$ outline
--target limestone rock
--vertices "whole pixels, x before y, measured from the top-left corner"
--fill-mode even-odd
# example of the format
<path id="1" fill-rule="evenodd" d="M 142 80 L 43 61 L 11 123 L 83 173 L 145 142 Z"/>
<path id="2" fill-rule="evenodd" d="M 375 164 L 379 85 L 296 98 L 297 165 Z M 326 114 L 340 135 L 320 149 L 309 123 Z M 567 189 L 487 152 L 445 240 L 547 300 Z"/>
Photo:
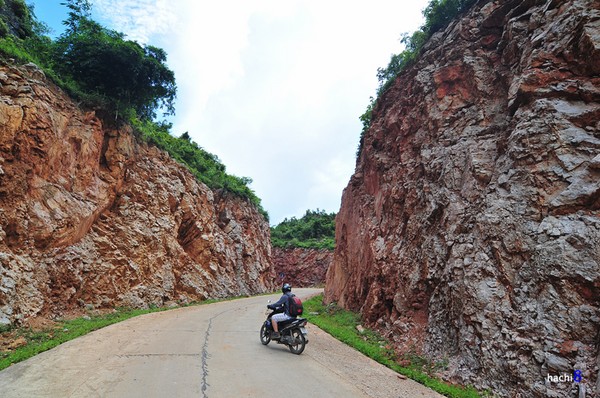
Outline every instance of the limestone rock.
<path id="1" fill-rule="evenodd" d="M 539 1 L 479 1 L 468 14 L 431 38 L 417 63 L 405 71 L 376 103 L 371 129 L 365 134 L 355 173 L 343 194 L 341 209 L 337 216 L 335 256 L 327 274 L 326 300 L 362 312 L 364 322 L 391 337 L 399 351 L 415 350 L 434 359 L 450 359 L 444 378 L 490 390 L 502 397 L 572 396 L 571 384 L 545 382 L 545 375 L 582 369 L 588 398 L 600 394 L 598 336 L 600 332 L 600 125 L 600 80 L 598 74 L 600 39 L 600 9 L 596 0 Z"/>

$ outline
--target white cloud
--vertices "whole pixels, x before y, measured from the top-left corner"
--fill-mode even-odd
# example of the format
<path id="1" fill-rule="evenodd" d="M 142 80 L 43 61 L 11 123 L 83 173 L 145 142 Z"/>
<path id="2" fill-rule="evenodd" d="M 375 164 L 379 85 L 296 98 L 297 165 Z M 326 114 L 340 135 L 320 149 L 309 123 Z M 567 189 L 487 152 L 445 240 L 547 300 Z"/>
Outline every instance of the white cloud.
<path id="1" fill-rule="evenodd" d="M 176 20 L 176 17 L 168 0 L 131 0 L 127 1 L 115 0 L 92 0 L 95 12 L 109 19 L 113 28 L 128 35 L 128 39 L 137 41 L 144 44 L 148 43 L 152 35 L 167 33 Z"/>
<path id="2" fill-rule="evenodd" d="M 174 133 L 180 134 L 187 130 L 196 142 L 221 158 L 230 173 L 253 178 L 253 187 L 271 215 L 271 223 L 277 223 L 285 217 L 300 216 L 308 209 L 338 210 L 342 191 L 354 169 L 356 150 L 362 125 L 358 119 L 377 87 L 376 69 L 387 64 L 391 53 L 401 51 L 400 33 L 414 31 L 421 23 L 421 11 L 429 0 L 402 2 L 395 0 L 373 0 L 369 2 L 280 0 L 230 1 L 167 0 L 95 0 L 94 4 L 107 23 L 134 38 L 163 48 L 167 51 L 169 66 L 175 71 L 178 87 L 177 115 L 174 121 Z"/>

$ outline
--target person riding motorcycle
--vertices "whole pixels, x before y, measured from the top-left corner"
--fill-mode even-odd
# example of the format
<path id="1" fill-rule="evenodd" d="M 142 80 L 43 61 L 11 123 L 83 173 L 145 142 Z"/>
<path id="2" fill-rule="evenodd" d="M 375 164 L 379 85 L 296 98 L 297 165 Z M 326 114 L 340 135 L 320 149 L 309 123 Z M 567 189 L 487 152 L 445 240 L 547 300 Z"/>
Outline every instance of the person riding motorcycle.
<path id="1" fill-rule="evenodd" d="M 274 332 L 272 336 L 273 339 L 277 339 L 280 338 L 278 327 L 278 323 L 295 318 L 289 315 L 289 300 L 292 295 L 291 291 L 292 289 L 290 284 L 285 283 L 282 287 L 283 296 L 275 303 L 267 305 L 267 308 L 274 310 L 282 310 L 282 312 L 277 313 L 272 316 L 271 320 Z"/>

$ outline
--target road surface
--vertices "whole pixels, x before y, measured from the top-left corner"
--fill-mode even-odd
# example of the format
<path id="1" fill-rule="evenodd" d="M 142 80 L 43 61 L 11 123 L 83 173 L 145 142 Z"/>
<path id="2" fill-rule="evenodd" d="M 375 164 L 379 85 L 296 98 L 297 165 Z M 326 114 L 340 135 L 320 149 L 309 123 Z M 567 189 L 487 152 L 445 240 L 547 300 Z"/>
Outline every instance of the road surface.
<path id="1" fill-rule="evenodd" d="M 189 397 L 210 398 L 233 397 L 289 398 L 300 397 L 387 397 L 425 398 L 442 396 L 410 380 L 401 380 L 395 373 L 339 342 L 312 325 L 308 325 L 310 341 L 302 355 L 291 354 L 286 346 L 273 343 L 263 347 L 259 340 L 259 329 L 264 319 L 267 300 L 276 301 L 280 295 L 249 298 L 144 315 L 101 329 L 10 367 L 0 372 L 0 395 L 4 398 L 73 397 Z M 303 298 L 321 291 L 320 289 L 294 289 L 295 294 Z"/>

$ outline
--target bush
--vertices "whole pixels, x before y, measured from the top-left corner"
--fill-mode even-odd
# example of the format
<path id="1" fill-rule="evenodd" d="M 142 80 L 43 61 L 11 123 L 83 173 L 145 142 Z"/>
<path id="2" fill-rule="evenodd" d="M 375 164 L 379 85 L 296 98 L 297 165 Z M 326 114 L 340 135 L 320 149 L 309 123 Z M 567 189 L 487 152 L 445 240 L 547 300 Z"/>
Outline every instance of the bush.
<path id="1" fill-rule="evenodd" d="M 166 114 L 174 114 L 173 104 L 176 94 L 175 74 L 165 66 L 166 54 L 162 49 L 151 46 L 141 46 L 137 42 L 124 40 L 123 34 L 103 27 L 90 19 L 80 10 L 71 6 L 73 11 L 67 23 L 68 29 L 55 43 L 52 58 L 54 69 L 66 80 L 72 80 L 82 91 L 96 94 L 107 99 L 117 113 L 126 113 L 126 108 L 133 108 L 139 117 L 152 120 L 156 115 L 156 110 L 163 109 Z M 103 102 L 102 107 L 107 107 Z"/>
<path id="2" fill-rule="evenodd" d="M 22 43 L 14 36 L 9 35 L 3 38 L 0 38 L 0 54 L 1 54 L 8 58 L 13 58 L 18 59 L 25 62 L 35 62 L 35 59 L 31 56 L 29 52 L 24 49 Z"/>
<path id="3" fill-rule="evenodd" d="M 228 192 L 240 198 L 248 200 L 255 205 L 264 218 L 268 221 L 268 213 L 261 207 L 261 201 L 249 186 L 252 181 L 249 177 L 238 177 L 226 173 L 226 169 L 217 156 L 206 151 L 193 141 L 187 132 L 178 138 L 170 134 L 171 124 L 157 123 L 147 120 L 143 120 L 133 117 L 130 122 L 133 127 L 143 140 L 169 153 L 174 159 L 188 168 L 196 178 L 212 189 Z"/>
<path id="4" fill-rule="evenodd" d="M 11 8 L 15 15 L 19 18 L 23 20 L 29 16 L 29 10 L 27 6 L 23 0 L 11 0 L 10 3 Z"/>
<path id="5" fill-rule="evenodd" d="M 2 38 L 8 35 L 9 31 L 8 25 L 7 25 L 5 21 L 1 20 L 0 21 L 0 38 Z"/>

